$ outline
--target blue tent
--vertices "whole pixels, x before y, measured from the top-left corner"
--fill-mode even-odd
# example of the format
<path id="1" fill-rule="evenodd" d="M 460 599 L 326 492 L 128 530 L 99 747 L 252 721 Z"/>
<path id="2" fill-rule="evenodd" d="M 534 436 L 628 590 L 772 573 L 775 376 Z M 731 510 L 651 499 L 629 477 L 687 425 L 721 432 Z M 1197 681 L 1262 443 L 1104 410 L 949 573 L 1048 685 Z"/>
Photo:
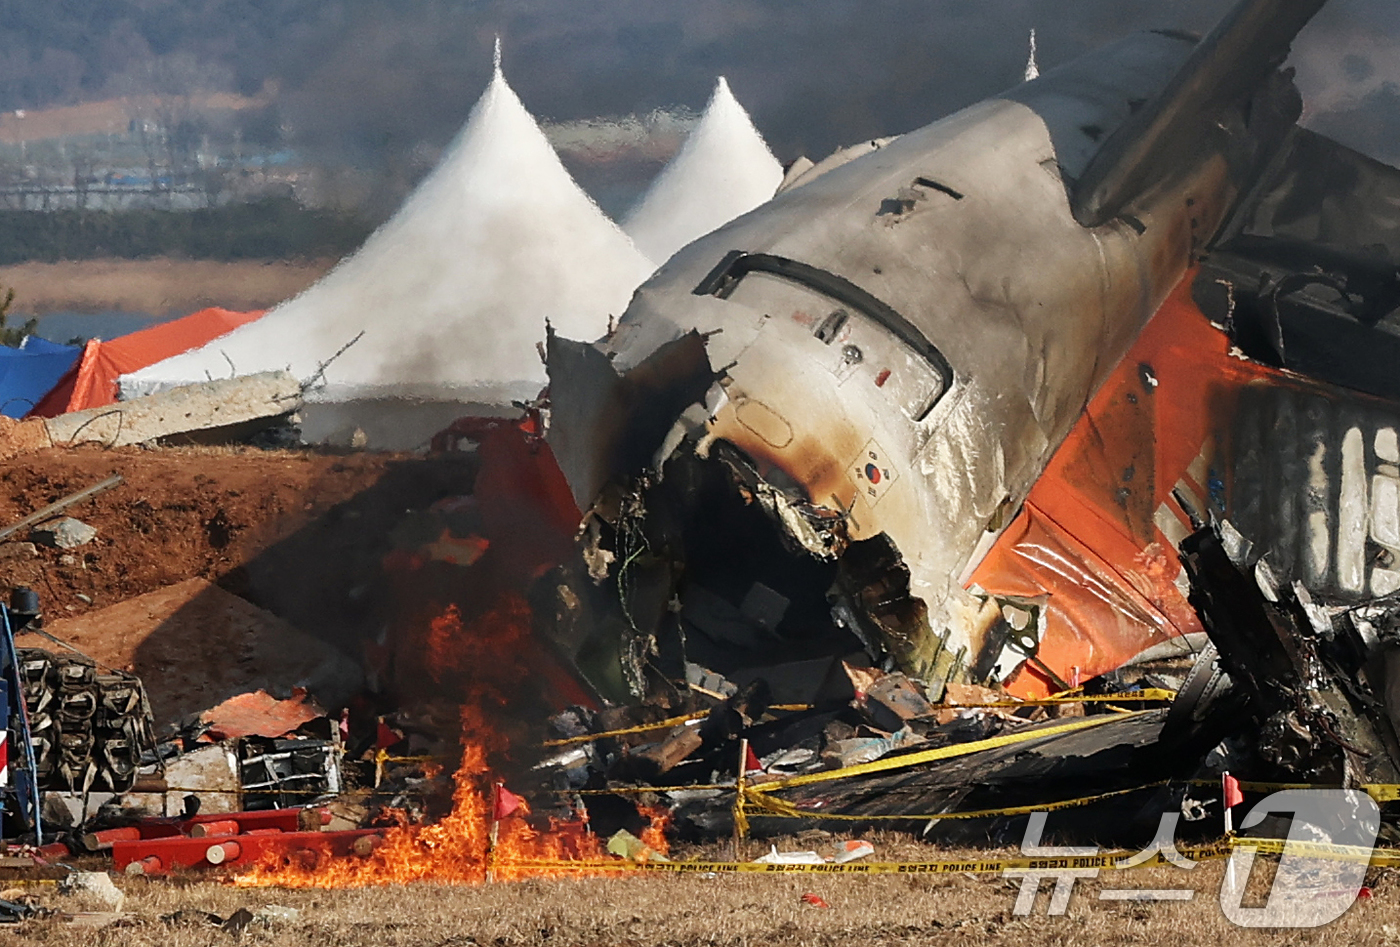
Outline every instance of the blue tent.
<path id="1" fill-rule="evenodd" d="M 48 393 L 79 357 L 82 348 L 54 343 L 34 336 L 28 336 L 19 348 L 0 346 L 0 414 L 13 418 L 23 418 L 44 395 Z"/>

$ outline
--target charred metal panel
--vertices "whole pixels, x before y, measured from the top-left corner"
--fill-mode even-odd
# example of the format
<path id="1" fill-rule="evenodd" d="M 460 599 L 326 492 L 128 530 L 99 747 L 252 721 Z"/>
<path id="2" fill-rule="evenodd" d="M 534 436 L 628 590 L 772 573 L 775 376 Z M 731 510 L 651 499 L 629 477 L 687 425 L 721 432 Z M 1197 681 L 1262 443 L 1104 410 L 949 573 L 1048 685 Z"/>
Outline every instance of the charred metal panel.
<path id="1" fill-rule="evenodd" d="M 1228 329 L 1244 353 L 1266 364 L 1284 367 L 1339 385 L 1387 398 L 1400 398 L 1400 377 L 1393 368 L 1400 359 L 1400 171 L 1298 128 L 1255 190 L 1243 201 L 1214 247 L 1196 283 L 1196 296 L 1205 312 Z"/>
<path id="2" fill-rule="evenodd" d="M 1384 675 L 1376 679 L 1366 672 L 1371 647 L 1348 612 L 1332 615 L 1318 604 L 1301 582 L 1291 588 L 1276 582 L 1267 570 L 1256 570 L 1252 580 L 1231 559 L 1215 529 L 1201 529 L 1181 544 L 1182 560 L 1191 581 L 1191 600 L 1219 654 L 1220 665 L 1248 698 L 1249 711 L 1259 727 L 1257 753 L 1277 773 L 1353 787 L 1364 782 L 1390 783 L 1400 777 L 1400 750 L 1384 707 Z"/>
<path id="3" fill-rule="evenodd" d="M 1400 171 L 1308 130 L 1296 127 L 1268 170 L 1221 234 L 1216 246 L 1227 251 L 1247 244 L 1264 251 L 1264 241 L 1274 241 L 1274 259 L 1293 259 L 1297 269 L 1318 262 L 1299 259 L 1299 253 L 1319 251 L 1351 256 L 1357 264 L 1400 266 Z"/>
<path id="4" fill-rule="evenodd" d="M 1264 559 L 1282 582 L 1303 581 L 1310 589 L 1346 601 L 1356 601 L 1400 591 L 1400 407 L 1323 388 L 1258 384 L 1243 389 L 1235 421 L 1236 444 L 1230 485 L 1230 521 L 1252 545 L 1251 560 Z"/>
<path id="5" fill-rule="evenodd" d="M 547 357 L 552 368 L 550 398 L 552 421 L 548 439 L 580 507 L 587 509 L 607 479 L 640 470 L 648 464 L 677 416 L 692 404 L 702 401 L 713 380 L 703 339 L 692 331 L 660 346 L 624 376 L 619 374 L 612 360 L 595 346 L 563 339 L 550 332 L 547 344 Z"/>

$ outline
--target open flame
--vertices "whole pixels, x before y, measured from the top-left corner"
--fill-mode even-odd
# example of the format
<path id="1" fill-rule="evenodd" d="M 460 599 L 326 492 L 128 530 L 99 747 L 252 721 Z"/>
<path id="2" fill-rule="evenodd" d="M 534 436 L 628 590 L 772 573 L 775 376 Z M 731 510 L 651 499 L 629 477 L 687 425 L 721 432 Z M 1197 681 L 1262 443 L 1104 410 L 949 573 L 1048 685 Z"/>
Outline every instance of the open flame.
<path id="1" fill-rule="evenodd" d="M 429 672 L 435 683 L 451 683 L 460 686 L 462 749 L 450 814 L 432 825 L 402 825 L 387 829 L 377 847 L 367 856 L 329 859 L 308 863 L 293 857 L 270 858 L 233 878 L 236 885 L 308 888 L 345 888 L 420 882 L 459 884 L 580 873 L 578 868 L 551 868 L 540 863 L 595 861 L 606 857 L 602 840 L 590 832 L 586 819 L 551 820 L 544 830 L 524 806 L 492 826 L 495 813 L 491 760 L 508 756 L 510 740 L 501 724 L 510 722 L 512 700 L 529 680 L 539 684 L 539 649 L 529 639 L 529 609 L 519 597 L 509 596 L 475 620 L 466 622 L 455 604 L 430 623 L 425 641 Z M 657 811 L 642 838 L 656 852 L 666 852 L 665 813 Z"/>
<path id="2" fill-rule="evenodd" d="M 490 879 L 503 881 L 581 873 L 577 868 L 551 868 L 545 863 L 594 861 L 604 857 L 603 842 L 580 820 L 561 822 L 551 819 L 549 831 L 539 831 L 526 818 L 526 807 L 499 822 L 493 843 L 491 827 L 493 814 L 491 782 L 485 743 L 469 738 L 464 744 L 462 762 L 454 778 L 456 786 L 451 814 L 433 825 L 391 827 L 370 856 L 333 859 L 312 866 L 287 857 L 262 862 L 234 878 L 234 885 L 300 888 L 349 888 L 420 882 L 475 885 Z M 656 852 L 666 852 L 665 816 L 656 812 L 641 839 Z M 481 721 L 473 707 L 464 709 L 464 734 L 479 734 Z"/>

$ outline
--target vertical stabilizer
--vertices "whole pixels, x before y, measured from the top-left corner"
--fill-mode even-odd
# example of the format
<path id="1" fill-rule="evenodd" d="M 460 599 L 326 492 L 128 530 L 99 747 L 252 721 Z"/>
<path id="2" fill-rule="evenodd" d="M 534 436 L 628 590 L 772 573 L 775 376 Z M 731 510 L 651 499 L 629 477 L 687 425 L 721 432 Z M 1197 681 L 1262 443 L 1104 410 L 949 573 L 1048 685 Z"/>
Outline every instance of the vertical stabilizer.
<path id="1" fill-rule="evenodd" d="M 1248 101 L 1287 58 L 1294 38 L 1327 0 L 1242 0 L 1199 44 L 1178 73 L 1155 99 L 1145 105 L 1111 136 L 1086 169 L 1073 192 L 1074 217 L 1085 226 L 1100 226 L 1122 213 L 1127 204 L 1190 158 L 1204 122 L 1209 122 L 1221 109 Z"/>

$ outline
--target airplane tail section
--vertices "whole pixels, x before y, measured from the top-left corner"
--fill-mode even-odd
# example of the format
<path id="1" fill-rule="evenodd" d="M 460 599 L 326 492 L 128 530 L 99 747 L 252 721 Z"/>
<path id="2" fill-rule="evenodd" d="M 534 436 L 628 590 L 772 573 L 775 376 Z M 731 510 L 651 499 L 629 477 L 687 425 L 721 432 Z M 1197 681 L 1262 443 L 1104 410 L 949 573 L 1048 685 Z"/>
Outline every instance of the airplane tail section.
<path id="1" fill-rule="evenodd" d="M 1227 109 L 1240 108 L 1249 132 L 1264 131 L 1277 138 L 1296 120 L 1302 104 L 1289 78 L 1278 73 L 1296 36 L 1327 0 L 1243 0 L 1200 42 L 1165 88 L 1114 132 L 1090 162 L 1071 193 L 1074 216 L 1083 226 L 1099 226 L 1122 214 L 1131 202 L 1195 157 L 1205 134 Z M 1280 121 L 1269 122 L 1269 114 L 1254 114 L 1265 109 Z"/>

